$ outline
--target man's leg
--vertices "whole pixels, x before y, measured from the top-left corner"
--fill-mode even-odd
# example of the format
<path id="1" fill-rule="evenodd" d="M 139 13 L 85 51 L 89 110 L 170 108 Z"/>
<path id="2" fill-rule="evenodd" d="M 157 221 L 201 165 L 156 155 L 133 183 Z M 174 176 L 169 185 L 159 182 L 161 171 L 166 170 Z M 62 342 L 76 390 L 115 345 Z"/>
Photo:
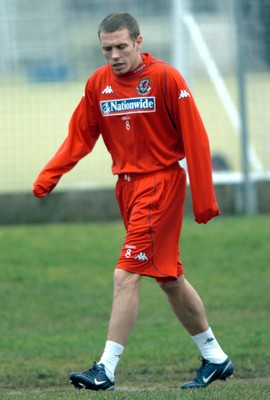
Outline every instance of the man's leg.
<path id="1" fill-rule="evenodd" d="M 130 333 L 137 318 L 139 303 L 139 292 L 141 275 L 130 273 L 122 269 L 116 268 L 114 274 L 114 295 L 112 308 L 109 326 L 107 339 L 111 341 L 116 342 L 124 346 L 126 343 Z"/>
<path id="2" fill-rule="evenodd" d="M 114 372 L 124 350 L 124 347 L 127 341 L 137 317 L 139 304 L 139 292 L 141 276 L 136 274 L 130 273 L 122 269 L 116 268 L 114 274 L 114 295 L 111 314 L 108 331 L 107 339 L 103 354 L 98 364 L 103 364 L 108 377 L 112 380 L 114 379 Z"/>
<path id="3" fill-rule="evenodd" d="M 207 321 L 203 304 L 198 294 L 192 286 L 188 282 L 184 277 L 185 276 L 180 276 L 177 281 L 172 281 L 161 283 L 160 282 L 160 286 L 166 294 L 169 301 L 176 315 L 179 320 L 183 325 L 188 332 L 193 336 L 198 334 L 207 330 L 209 326 Z"/>
<path id="4" fill-rule="evenodd" d="M 182 385 L 182 389 L 205 387 L 216 379 L 226 380 L 226 378 L 232 375 L 234 369 L 230 360 L 221 348 L 208 324 L 203 304 L 198 294 L 182 275 L 175 281 L 160 283 L 161 288 L 164 290 L 173 309 L 179 320 L 190 334 L 193 340 L 199 349 L 203 358 L 201 367 L 198 371 L 196 376 L 193 380 Z"/>
<path id="5" fill-rule="evenodd" d="M 182 275 L 175 281 L 160 283 L 160 285 L 166 294 L 171 305 L 177 317 L 192 337 L 202 354 L 203 358 L 207 358 L 209 361 L 216 362 L 222 362 L 226 360 L 227 356 L 222 350 L 209 327 L 204 308 L 203 302 L 196 291 Z"/>
<path id="6" fill-rule="evenodd" d="M 108 333 L 104 351 L 99 362 L 87 371 L 80 373 L 75 372 L 70 375 L 71 382 L 76 387 L 80 388 L 84 387 L 93 390 L 110 390 L 114 388 L 114 373 L 117 365 L 124 350 L 124 346 L 127 341 L 137 317 L 139 302 L 139 292 L 141 275 L 130 273 L 124 270 L 116 268 L 114 275 L 114 295 Z"/>

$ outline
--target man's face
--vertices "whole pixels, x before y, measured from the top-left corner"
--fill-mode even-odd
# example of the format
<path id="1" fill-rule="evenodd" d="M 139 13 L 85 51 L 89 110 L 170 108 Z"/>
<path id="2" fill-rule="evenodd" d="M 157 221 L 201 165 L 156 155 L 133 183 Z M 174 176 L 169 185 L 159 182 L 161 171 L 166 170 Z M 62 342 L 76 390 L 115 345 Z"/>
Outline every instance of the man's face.
<path id="1" fill-rule="evenodd" d="M 127 29 L 123 29 L 113 32 L 100 32 L 100 41 L 103 53 L 109 64 L 115 73 L 119 75 L 124 74 L 133 70 L 139 65 L 142 60 L 140 53 L 140 49 L 142 42 L 142 38 L 140 34 L 134 42 L 130 37 L 129 31 Z"/>

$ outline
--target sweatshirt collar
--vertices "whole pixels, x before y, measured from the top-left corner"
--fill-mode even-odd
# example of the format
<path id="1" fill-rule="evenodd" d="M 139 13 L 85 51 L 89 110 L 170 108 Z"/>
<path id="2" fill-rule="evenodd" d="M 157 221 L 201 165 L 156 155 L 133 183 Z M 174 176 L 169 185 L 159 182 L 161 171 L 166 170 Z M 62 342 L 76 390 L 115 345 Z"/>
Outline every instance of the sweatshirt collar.
<path id="1" fill-rule="evenodd" d="M 134 70 L 122 75 L 119 75 L 115 74 L 112 70 L 114 77 L 118 80 L 122 80 L 129 79 L 133 77 L 137 76 L 147 68 L 152 59 L 152 56 L 148 53 L 141 53 L 142 59 L 142 61 Z"/>

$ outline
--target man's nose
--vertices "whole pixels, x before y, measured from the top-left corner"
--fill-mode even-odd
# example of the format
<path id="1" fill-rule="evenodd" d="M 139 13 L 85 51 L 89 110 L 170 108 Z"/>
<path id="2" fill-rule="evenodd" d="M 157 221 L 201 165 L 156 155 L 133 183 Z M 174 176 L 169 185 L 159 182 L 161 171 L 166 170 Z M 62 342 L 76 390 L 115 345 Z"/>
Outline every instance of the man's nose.
<path id="1" fill-rule="evenodd" d="M 115 59 L 119 58 L 119 52 L 117 48 L 113 48 L 112 51 L 112 58 Z"/>

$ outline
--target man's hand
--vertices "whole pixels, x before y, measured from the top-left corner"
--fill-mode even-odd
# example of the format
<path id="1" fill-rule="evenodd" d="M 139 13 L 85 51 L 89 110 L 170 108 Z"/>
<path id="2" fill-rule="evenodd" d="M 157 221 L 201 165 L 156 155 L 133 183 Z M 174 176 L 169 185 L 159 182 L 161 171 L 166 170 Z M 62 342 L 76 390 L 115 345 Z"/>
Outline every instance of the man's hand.
<path id="1" fill-rule="evenodd" d="M 34 184 L 33 187 L 33 193 L 35 197 L 42 198 L 46 197 L 50 192 L 56 185 L 53 185 L 50 189 L 46 189 L 42 187 L 42 186 L 38 184 Z"/>
<path id="2" fill-rule="evenodd" d="M 214 217 L 220 215 L 220 211 L 218 209 L 214 210 L 212 209 L 210 209 L 204 212 L 200 213 L 199 213 L 195 215 L 195 221 L 199 224 L 203 223 L 205 224 Z"/>

